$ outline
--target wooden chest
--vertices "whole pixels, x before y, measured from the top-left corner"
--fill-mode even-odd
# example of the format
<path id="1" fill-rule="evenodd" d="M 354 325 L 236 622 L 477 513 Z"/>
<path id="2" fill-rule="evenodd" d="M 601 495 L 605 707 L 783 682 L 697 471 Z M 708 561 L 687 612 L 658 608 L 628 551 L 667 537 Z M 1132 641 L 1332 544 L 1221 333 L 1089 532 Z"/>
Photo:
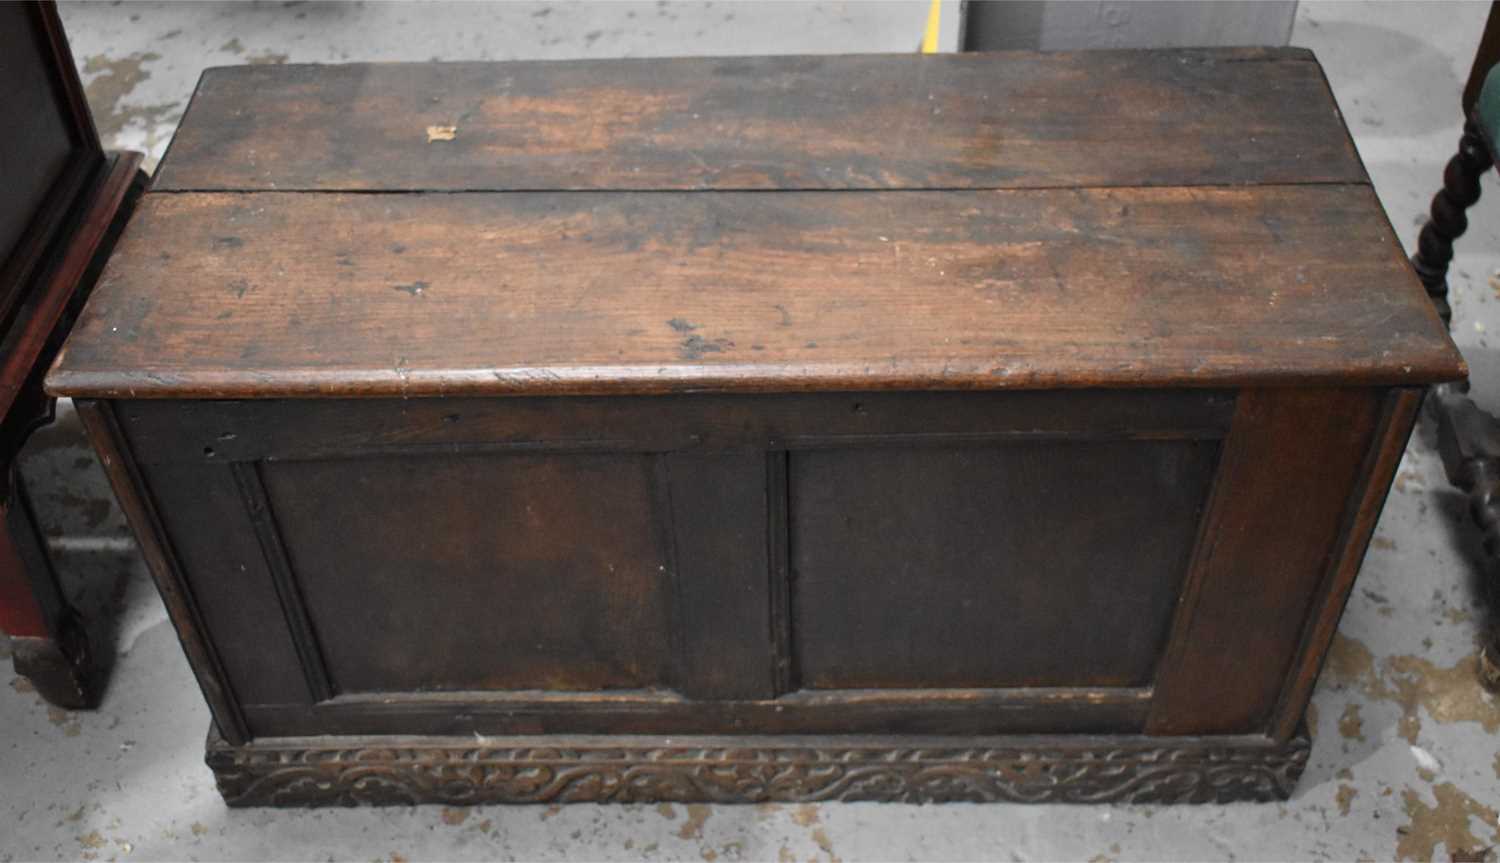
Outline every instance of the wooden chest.
<path id="1" fill-rule="evenodd" d="M 1294 49 L 227 68 L 206 72 L 171 149 L 47 382 L 77 400 L 139 537 L 214 716 L 207 757 L 230 804 L 649 800 L 1234 800 L 1287 796 L 1308 756 L 1300 721 L 1427 383 L 1461 376 L 1464 367 L 1403 258 L 1312 55 Z"/>

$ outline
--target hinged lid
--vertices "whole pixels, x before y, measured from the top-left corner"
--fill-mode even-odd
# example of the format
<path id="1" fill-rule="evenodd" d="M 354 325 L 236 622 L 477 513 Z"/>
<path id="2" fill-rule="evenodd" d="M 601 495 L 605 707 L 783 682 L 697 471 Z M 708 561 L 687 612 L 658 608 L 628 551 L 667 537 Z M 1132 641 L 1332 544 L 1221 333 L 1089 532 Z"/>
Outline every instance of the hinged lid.
<path id="1" fill-rule="evenodd" d="M 457 64 L 239 67 L 207 71 L 169 153 L 48 383 L 56 393 L 84 396 L 195 397 L 653 392 L 687 390 L 1213 386 L 1311 383 L 1416 384 L 1462 375 L 1463 365 L 1406 262 L 1353 149 L 1318 65 L 1305 50 L 1229 50 L 984 55 L 795 57 Z"/>

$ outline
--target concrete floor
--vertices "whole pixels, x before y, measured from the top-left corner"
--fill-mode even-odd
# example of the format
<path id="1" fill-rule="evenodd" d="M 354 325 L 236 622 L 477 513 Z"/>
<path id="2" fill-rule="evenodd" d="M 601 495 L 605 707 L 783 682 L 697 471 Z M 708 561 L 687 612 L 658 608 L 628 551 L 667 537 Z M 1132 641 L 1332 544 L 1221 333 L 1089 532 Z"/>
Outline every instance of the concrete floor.
<path id="1" fill-rule="evenodd" d="M 119 656 L 111 687 L 99 711 L 75 714 L 49 708 L 0 661 L 0 861 L 31 859 L 725 859 L 1443 859 L 1500 844 L 1500 706 L 1475 686 L 1477 544 L 1426 436 L 1416 437 L 1403 463 L 1314 701 L 1312 762 L 1294 798 L 1288 803 L 1216 807 L 892 806 L 859 803 L 780 807 L 587 806 L 291 812 L 225 809 L 200 758 L 208 711 L 75 422 L 65 408 L 62 423 L 38 437 L 25 467 L 49 535 L 80 601 L 108 626 Z M 244 62 L 513 58 L 710 53 L 911 50 L 920 36 L 926 3 L 892 4 L 400 5 L 396 4 L 62 5 L 62 12 L 105 142 L 161 155 L 201 67 Z M 1409 247 L 1459 132 L 1456 101 L 1488 5 L 1302 3 L 1292 41 L 1318 51 L 1391 220 Z M 1500 332 L 1500 195 L 1492 175 L 1460 249 L 1455 276 L 1456 332 L 1487 404 L 1500 408 L 1500 357 L 1488 334 Z"/>

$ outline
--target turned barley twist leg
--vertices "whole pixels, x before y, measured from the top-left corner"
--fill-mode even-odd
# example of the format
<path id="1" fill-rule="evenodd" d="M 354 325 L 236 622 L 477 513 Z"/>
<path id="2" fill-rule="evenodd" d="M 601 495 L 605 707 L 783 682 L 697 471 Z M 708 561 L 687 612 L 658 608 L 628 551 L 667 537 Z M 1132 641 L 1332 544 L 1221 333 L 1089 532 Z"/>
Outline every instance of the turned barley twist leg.
<path id="1" fill-rule="evenodd" d="M 1443 188 L 1434 196 L 1430 210 L 1430 219 L 1420 233 L 1417 252 L 1410 261 L 1446 325 L 1451 319 L 1451 310 L 1448 300 L 1447 272 L 1453 256 L 1453 242 L 1466 231 L 1468 223 L 1465 211 L 1480 199 L 1480 176 L 1493 165 L 1493 160 L 1476 124 L 1471 120 L 1466 125 L 1460 140 L 1458 152 L 1445 167 Z"/>

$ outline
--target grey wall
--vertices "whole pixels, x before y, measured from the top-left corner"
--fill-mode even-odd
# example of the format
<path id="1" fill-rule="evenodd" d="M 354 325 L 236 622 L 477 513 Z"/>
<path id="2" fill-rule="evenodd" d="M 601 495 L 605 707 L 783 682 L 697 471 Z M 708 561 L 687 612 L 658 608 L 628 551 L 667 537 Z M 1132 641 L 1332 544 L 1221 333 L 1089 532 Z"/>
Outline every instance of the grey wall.
<path id="1" fill-rule="evenodd" d="M 1297 5 L 1296 0 L 1261 0 L 1225 2 L 1190 0 L 1183 2 L 1097 0 L 1090 2 L 967 0 L 963 50 L 1147 48 L 1205 46 L 1283 46 L 1288 43 Z"/>

